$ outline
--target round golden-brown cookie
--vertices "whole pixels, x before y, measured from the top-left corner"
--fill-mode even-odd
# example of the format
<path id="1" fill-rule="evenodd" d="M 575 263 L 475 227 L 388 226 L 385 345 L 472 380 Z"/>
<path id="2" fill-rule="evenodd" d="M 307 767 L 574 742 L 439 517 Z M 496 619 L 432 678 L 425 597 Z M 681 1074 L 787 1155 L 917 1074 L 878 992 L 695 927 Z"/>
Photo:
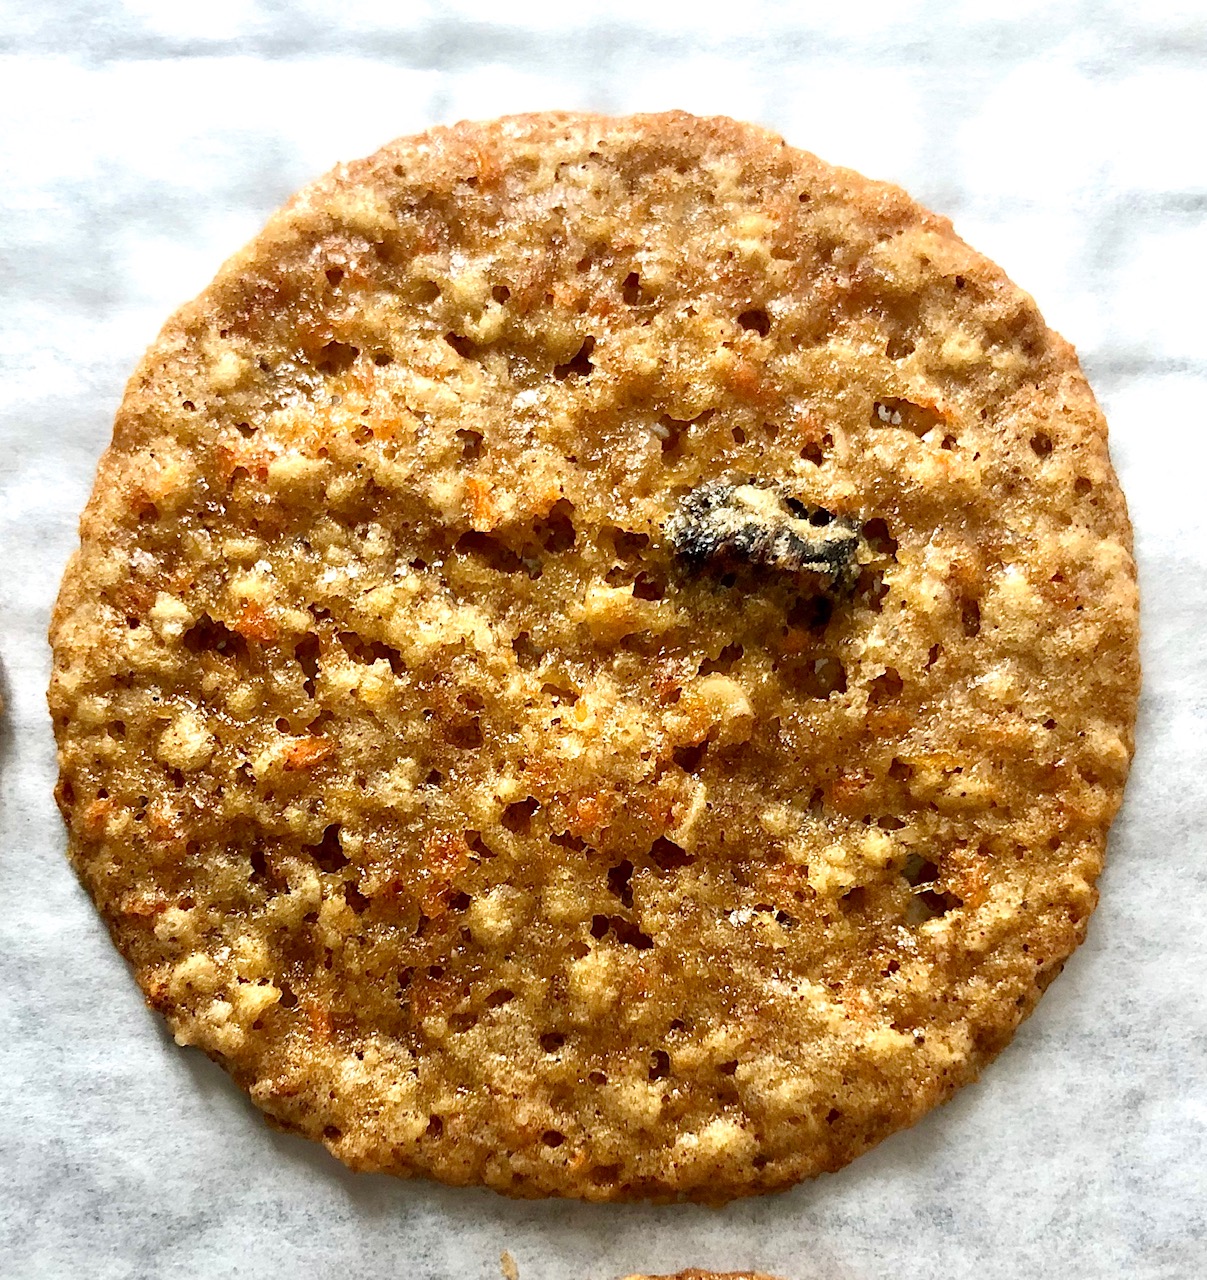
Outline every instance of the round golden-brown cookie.
<path id="1" fill-rule="evenodd" d="M 347 1164 L 531 1195 L 726 1199 L 832 1170 L 950 1096 L 1002 1048 L 1085 932 L 1107 835 L 1128 771 L 1137 691 L 1137 601 L 1127 513 L 1108 458 L 1105 425 L 1070 347 L 1046 327 L 1030 298 L 901 191 L 828 166 L 754 126 L 674 114 L 626 119 L 548 114 L 434 130 L 335 171 L 296 196 L 159 335 L 128 387 L 54 615 L 52 705 L 71 858 L 148 996 L 177 1036 L 219 1060 L 275 1123 L 322 1141 Z"/>

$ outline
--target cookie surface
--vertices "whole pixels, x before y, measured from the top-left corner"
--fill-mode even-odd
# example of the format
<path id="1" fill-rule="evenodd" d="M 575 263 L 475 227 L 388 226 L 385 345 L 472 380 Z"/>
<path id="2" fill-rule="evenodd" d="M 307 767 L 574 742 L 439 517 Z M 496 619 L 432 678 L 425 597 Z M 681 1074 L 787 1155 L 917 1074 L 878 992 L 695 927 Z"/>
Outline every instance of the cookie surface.
<path id="1" fill-rule="evenodd" d="M 219 1060 L 275 1123 L 322 1141 L 347 1164 L 531 1195 L 727 1199 L 832 1170 L 950 1096 L 1002 1048 L 1084 933 L 1107 835 L 1129 768 L 1138 680 L 1136 587 L 1126 510 L 1107 456 L 1106 428 L 1072 352 L 1001 272 L 900 191 L 833 168 L 751 126 L 681 116 L 530 116 L 405 138 L 305 189 L 167 325 L 129 385 L 54 615 L 51 694 L 72 860 L 147 995 L 177 1036 Z"/>
<path id="2" fill-rule="evenodd" d="M 624 1280 L 776 1280 L 765 1273 L 741 1272 L 719 1273 L 703 1271 L 693 1268 L 670 1275 L 655 1276 L 633 1274 Z"/>

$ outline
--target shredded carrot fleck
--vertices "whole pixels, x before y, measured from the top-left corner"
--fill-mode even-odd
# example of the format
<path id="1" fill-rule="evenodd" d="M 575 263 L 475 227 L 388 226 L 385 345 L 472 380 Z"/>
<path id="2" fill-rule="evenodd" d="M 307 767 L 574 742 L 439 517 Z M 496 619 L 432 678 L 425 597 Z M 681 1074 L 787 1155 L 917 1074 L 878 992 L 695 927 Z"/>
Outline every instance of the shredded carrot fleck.
<path id="1" fill-rule="evenodd" d="M 569 825 L 573 835 L 582 836 L 598 830 L 606 819 L 610 806 L 606 806 L 599 795 L 580 796 L 573 805 Z"/>
<path id="2" fill-rule="evenodd" d="M 459 833 L 439 832 L 430 835 L 424 843 L 423 868 L 422 872 L 425 888 L 420 904 L 425 914 L 433 918 L 443 913 L 447 908 L 446 898 L 456 875 L 468 865 L 470 857 L 470 849 L 463 835 Z"/>
<path id="3" fill-rule="evenodd" d="M 728 381 L 731 389 L 739 396 L 757 402 L 765 395 L 765 389 L 761 369 L 752 362 L 743 360 L 736 363 L 729 375 Z"/>
<path id="4" fill-rule="evenodd" d="M 298 739 L 287 749 L 284 760 L 284 768 L 288 771 L 297 771 L 307 769 L 325 760 L 333 754 L 335 749 L 334 744 L 325 737 L 311 736 Z"/>
<path id="5" fill-rule="evenodd" d="M 490 493 L 490 487 L 486 482 L 476 477 L 470 476 L 465 483 L 465 490 L 470 509 L 470 522 L 475 530 L 486 531 L 494 527 L 496 508 Z"/>
<path id="6" fill-rule="evenodd" d="M 321 1006 L 313 1003 L 308 1003 L 306 1011 L 312 1039 L 324 1041 L 330 1039 L 331 1021 L 327 1010 Z"/>
<path id="7" fill-rule="evenodd" d="M 233 629 L 246 638 L 264 643 L 274 642 L 279 637 L 279 629 L 275 621 L 256 602 L 248 602 L 244 604 L 241 616 L 234 624 Z"/>
<path id="8" fill-rule="evenodd" d="M 103 828 L 106 820 L 113 808 L 113 801 L 106 799 L 97 799 L 90 803 L 84 811 L 84 824 L 91 834 L 96 834 Z"/>

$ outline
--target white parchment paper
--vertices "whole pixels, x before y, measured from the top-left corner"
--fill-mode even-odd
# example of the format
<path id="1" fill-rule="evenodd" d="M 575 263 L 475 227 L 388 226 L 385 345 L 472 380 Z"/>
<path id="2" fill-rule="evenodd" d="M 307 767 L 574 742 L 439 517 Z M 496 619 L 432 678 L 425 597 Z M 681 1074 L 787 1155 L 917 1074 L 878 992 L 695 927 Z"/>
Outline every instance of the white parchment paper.
<path id="1" fill-rule="evenodd" d="M 1201 3 L 863 2 L 710 4 L 388 3 L 384 0 L 0 0 L 0 656 L 6 705 L 0 745 L 0 1275 L 18 1277 L 496 1277 L 506 1248 L 527 1280 L 607 1280 L 633 1269 L 761 1267 L 797 1280 L 1207 1276 L 1207 1014 L 1205 1010 L 1207 638 L 1207 8 Z M 1113 453 L 1135 520 L 1143 586 L 1145 690 L 1136 763 L 1088 942 L 984 1081 L 842 1172 L 785 1194 L 715 1210 L 509 1202 L 489 1193 L 347 1173 L 316 1146 L 271 1132 L 215 1065 L 173 1045 L 142 999 L 67 865 L 51 791 L 55 770 L 45 698 L 48 612 L 126 377 L 170 310 L 194 293 L 292 190 L 331 165 L 431 123 L 533 108 L 660 109 L 674 106 L 759 120 L 826 158 L 905 185 L 1036 295 L 1049 321 L 1077 344 L 1112 425 Z"/>

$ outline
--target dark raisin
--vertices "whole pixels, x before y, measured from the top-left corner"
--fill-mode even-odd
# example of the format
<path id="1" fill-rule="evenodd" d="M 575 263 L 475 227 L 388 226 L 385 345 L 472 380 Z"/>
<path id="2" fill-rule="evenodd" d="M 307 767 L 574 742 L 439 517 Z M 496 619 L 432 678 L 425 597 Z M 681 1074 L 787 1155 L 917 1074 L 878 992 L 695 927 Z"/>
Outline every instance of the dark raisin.
<path id="1" fill-rule="evenodd" d="M 851 523 L 817 506 L 811 507 L 773 485 L 712 480 L 687 493 L 667 523 L 667 531 L 677 555 L 692 568 L 709 567 L 724 571 L 748 566 L 785 572 L 814 574 L 831 586 L 851 587 L 857 574 L 861 535 Z"/>

